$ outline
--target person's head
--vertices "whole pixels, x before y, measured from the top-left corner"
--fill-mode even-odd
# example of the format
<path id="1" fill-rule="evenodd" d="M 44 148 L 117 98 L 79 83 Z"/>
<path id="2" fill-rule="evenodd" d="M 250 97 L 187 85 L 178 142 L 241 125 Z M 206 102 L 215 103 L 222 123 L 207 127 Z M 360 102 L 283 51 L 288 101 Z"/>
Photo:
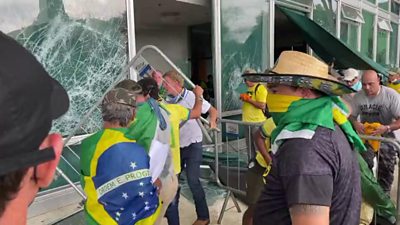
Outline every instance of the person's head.
<path id="1" fill-rule="evenodd" d="M 293 96 L 302 98 L 307 99 L 312 99 L 317 98 L 323 95 L 325 95 L 324 94 L 316 90 L 306 88 L 290 86 L 281 84 L 269 84 L 267 85 L 269 93 L 278 95 L 282 95 Z"/>
<path id="2" fill-rule="evenodd" d="M 63 87 L 49 75 L 35 57 L 10 37 L 0 32 L 0 128 L 0 224 L 23 224 L 26 219 L 26 210 L 40 188 L 46 187 L 52 182 L 63 146 L 62 136 L 58 134 L 49 134 L 53 121 L 65 113 L 69 107 L 69 98 Z"/>
<path id="3" fill-rule="evenodd" d="M 136 81 L 128 79 L 126 79 L 121 81 L 114 87 L 117 88 L 123 88 L 128 90 L 133 93 L 138 94 L 142 93 L 142 89 L 141 87 Z"/>
<path id="4" fill-rule="evenodd" d="M 159 89 L 157 83 L 154 79 L 150 78 L 144 78 L 138 81 L 138 83 L 142 89 L 142 93 L 145 97 L 147 99 L 151 97 L 152 98 L 157 100 L 159 97 Z"/>
<path id="5" fill-rule="evenodd" d="M 380 79 L 378 75 L 375 71 L 371 70 L 366 70 L 363 75 L 362 78 L 362 88 L 365 92 L 367 96 L 377 96 L 380 90 Z"/>
<path id="6" fill-rule="evenodd" d="M 183 88 L 184 84 L 184 80 L 183 78 L 178 72 L 174 71 L 169 71 L 163 75 L 164 80 L 163 83 L 164 88 L 167 90 L 168 94 L 169 94 L 173 96 L 178 96 L 181 92 Z"/>
<path id="7" fill-rule="evenodd" d="M 389 72 L 389 76 L 388 79 L 389 83 L 395 83 L 399 81 L 400 79 L 400 68 L 399 68 L 394 71 Z"/>
<path id="8" fill-rule="evenodd" d="M 136 93 L 123 88 L 114 88 L 107 93 L 104 98 L 101 105 L 102 111 L 102 116 L 104 123 L 104 127 L 106 128 L 127 127 L 130 123 L 130 122 L 134 120 L 135 116 L 136 98 Z"/>
<path id="9" fill-rule="evenodd" d="M 331 75 L 329 66 L 323 62 L 305 53 L 294 51 L 284 51 L 281 54 L 273 68 L 262 73 L 251 73 L 243 74 L 244 78 L 249 79 L 254 82 L 260 82 L 267 83 L 268 90 L 267 101 L 266 101 L 268 109 L 274 119 L 278 124 L 278 117 L 286 113 L 290 108 L 293 102 L 303 99 L 314 99 L 328 95 L 335 96 L 344 94 L 353 93 L 352 89 Z"/>
<path id="10" fill-rule="evenodd" d="M 117 88 L 123 88 L 136 94 L 135 97 L 136 104 L 137 103 L 141 103 L 146 101 L 146 99 L 144 95 L 142 93 L 142 89 L 141 87 L 136 81 L 128 79 L 126 79 L 121 81 L 114 87 Z"/>
<path id="11" fill-rule="evenodd" d="M 243 82 L 247 85 L 245 86 L 252 87 L 257 84 L 256 82 L 252 82 L 245 78 L 243 78 Z M 250 74 L 255 73 L 257 72 L 253 69 L 249 68 L 247 69 L 242 73 L 245 74 Z"/>
<path id="12" fill-rule="evenodd" d="M 359 80 L 359 72 L 356 70 L 352 68 L 350 68 L 348 69 L 343 71 L 343 82 L 344 80 L 347 84 L 347 85 L 351 87 L 352 86 L 356 84 Z"/>

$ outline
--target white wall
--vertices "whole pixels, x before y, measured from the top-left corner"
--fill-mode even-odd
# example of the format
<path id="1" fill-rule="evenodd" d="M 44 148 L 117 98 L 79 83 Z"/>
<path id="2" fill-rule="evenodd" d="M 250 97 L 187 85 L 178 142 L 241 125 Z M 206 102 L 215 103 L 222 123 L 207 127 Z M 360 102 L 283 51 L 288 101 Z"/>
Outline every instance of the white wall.
<path id="1" fill-rule="evenodd" d="M 188 27 L 171 27 L 169 28 L 162 28 L 142 29 L 136 30 L 136 39 L 137 51 L 145 45 L 154 45 L 160 49 L 163 53 L 169 57 L 171 61 L 181 69 L 186 75 L 190 77 L 189 70 L 190 72 L 190 63 L 188 60 L 189 56 Z M 166 72 L 171 69 L 163 59 L 152 51 L 147 51 L 144 55 L 145 59 L 155 68 L 162 71 L 162 72 Z"/>

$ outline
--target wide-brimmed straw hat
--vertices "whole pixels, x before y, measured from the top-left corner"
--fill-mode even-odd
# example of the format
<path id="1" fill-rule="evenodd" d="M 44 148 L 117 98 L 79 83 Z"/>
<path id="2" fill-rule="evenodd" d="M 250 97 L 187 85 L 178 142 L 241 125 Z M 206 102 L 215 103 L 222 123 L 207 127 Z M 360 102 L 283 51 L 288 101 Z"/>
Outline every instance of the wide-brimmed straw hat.
<path id="1" fill-rule="evenodd" d="M 347 94 L 355 92 L 353 89 L 343 82 L 339 80 L 330 74 L 330 67 L 323 62 L 305 53 L 296 51 L 283 51 L 279 57 L 274 67 L 270 70 L 263 73 L 246 73 L 242 75 L 246 79 L 253 82 L 269 83 L 274 84 L 280 84 L 317 90 L 329 95 L 335 95 L 335 96 Z"/>

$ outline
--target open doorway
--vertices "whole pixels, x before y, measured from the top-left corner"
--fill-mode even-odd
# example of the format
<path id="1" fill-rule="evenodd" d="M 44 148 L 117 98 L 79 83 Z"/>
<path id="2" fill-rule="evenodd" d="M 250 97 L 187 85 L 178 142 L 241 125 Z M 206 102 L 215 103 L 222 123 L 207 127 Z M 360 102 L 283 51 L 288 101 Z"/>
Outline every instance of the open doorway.
<path id="1" fill-rule="evenodd" d="M 192 73 L 191 79 L 194 83 L 201 86 L 205 90 L 204 94 L 204 98 L 209 101 L 214 98 L 213 83 L 213 78 L 212 74 L 213 70 L 212 44 L 211 23 L 206 23 L 204 24 L 191 26 L 189 31 L 190 41 L 190 49 L 191 75 Z"/>
<path id="2" fill-rule="evenodd" d="M 190 78 L 195 84 L 199 84 L 203 81 L 207 81 L 207 76 L 212 72 L 211 27 L 211 8 L 209 0 L 198 0 L 194 1 L 188 0 L 135 0 L 135 28 L 136 48 L 138 50 L 145 45 L 154 45 L 160 49 L 172 62 L 180 68 L 182 72 Z M 156 69 L 164 73 L 171 69 L 162 58 L 155 54 L 148 53 L 144 55 L 147 61 Z"/>
<path id="3" fill-rule="evenodd" d="M 274 57 L 276 61 L 282 51 L 289 50 L 294 50 L 302 52 L 307 52 L 307 46 L 306 42 L 303 37 L 299 28 L 287 18 L 285 14 L 278 8 L 280 7 L 275 7 L 275 44 Z"/>

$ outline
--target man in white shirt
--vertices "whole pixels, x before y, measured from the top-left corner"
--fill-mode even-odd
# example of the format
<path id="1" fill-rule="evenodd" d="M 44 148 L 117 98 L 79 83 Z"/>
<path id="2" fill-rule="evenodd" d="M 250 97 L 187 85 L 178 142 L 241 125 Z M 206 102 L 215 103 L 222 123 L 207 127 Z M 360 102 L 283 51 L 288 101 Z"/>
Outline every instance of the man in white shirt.
<path id="1" fill-rule="evenodd" d="M 199 180 L 200 174 L 200 167 L 202 160 L 202 141 L 203 135 L 200 127 L 197 121 L 192 118 L 185 123 L 181 125 L 180 132 L 181 159 L 182 169 L 186 169 L 187 180 L 195 202 L 196 211 L 197 215 L 197 219 L 194 223 L 194 225 L 205 225 L 210 223 L 209 214 L 204 191 Z M 210 128 L 216 128 L 217 110 L 208 102 L 201 98 L 197 100 L 193 92 L 184 88 L 184 79 L 175 71 L 169 71 L 163 75 L 164 80 L 163 85 L 170 96 L 170 98 L 166 100 L 170 103 L 174 103 L 179 104 L 189 109 L 192 109 L 196 100 L 203 101 L 202 109 L 202 113 L 209 113 Z"/>

